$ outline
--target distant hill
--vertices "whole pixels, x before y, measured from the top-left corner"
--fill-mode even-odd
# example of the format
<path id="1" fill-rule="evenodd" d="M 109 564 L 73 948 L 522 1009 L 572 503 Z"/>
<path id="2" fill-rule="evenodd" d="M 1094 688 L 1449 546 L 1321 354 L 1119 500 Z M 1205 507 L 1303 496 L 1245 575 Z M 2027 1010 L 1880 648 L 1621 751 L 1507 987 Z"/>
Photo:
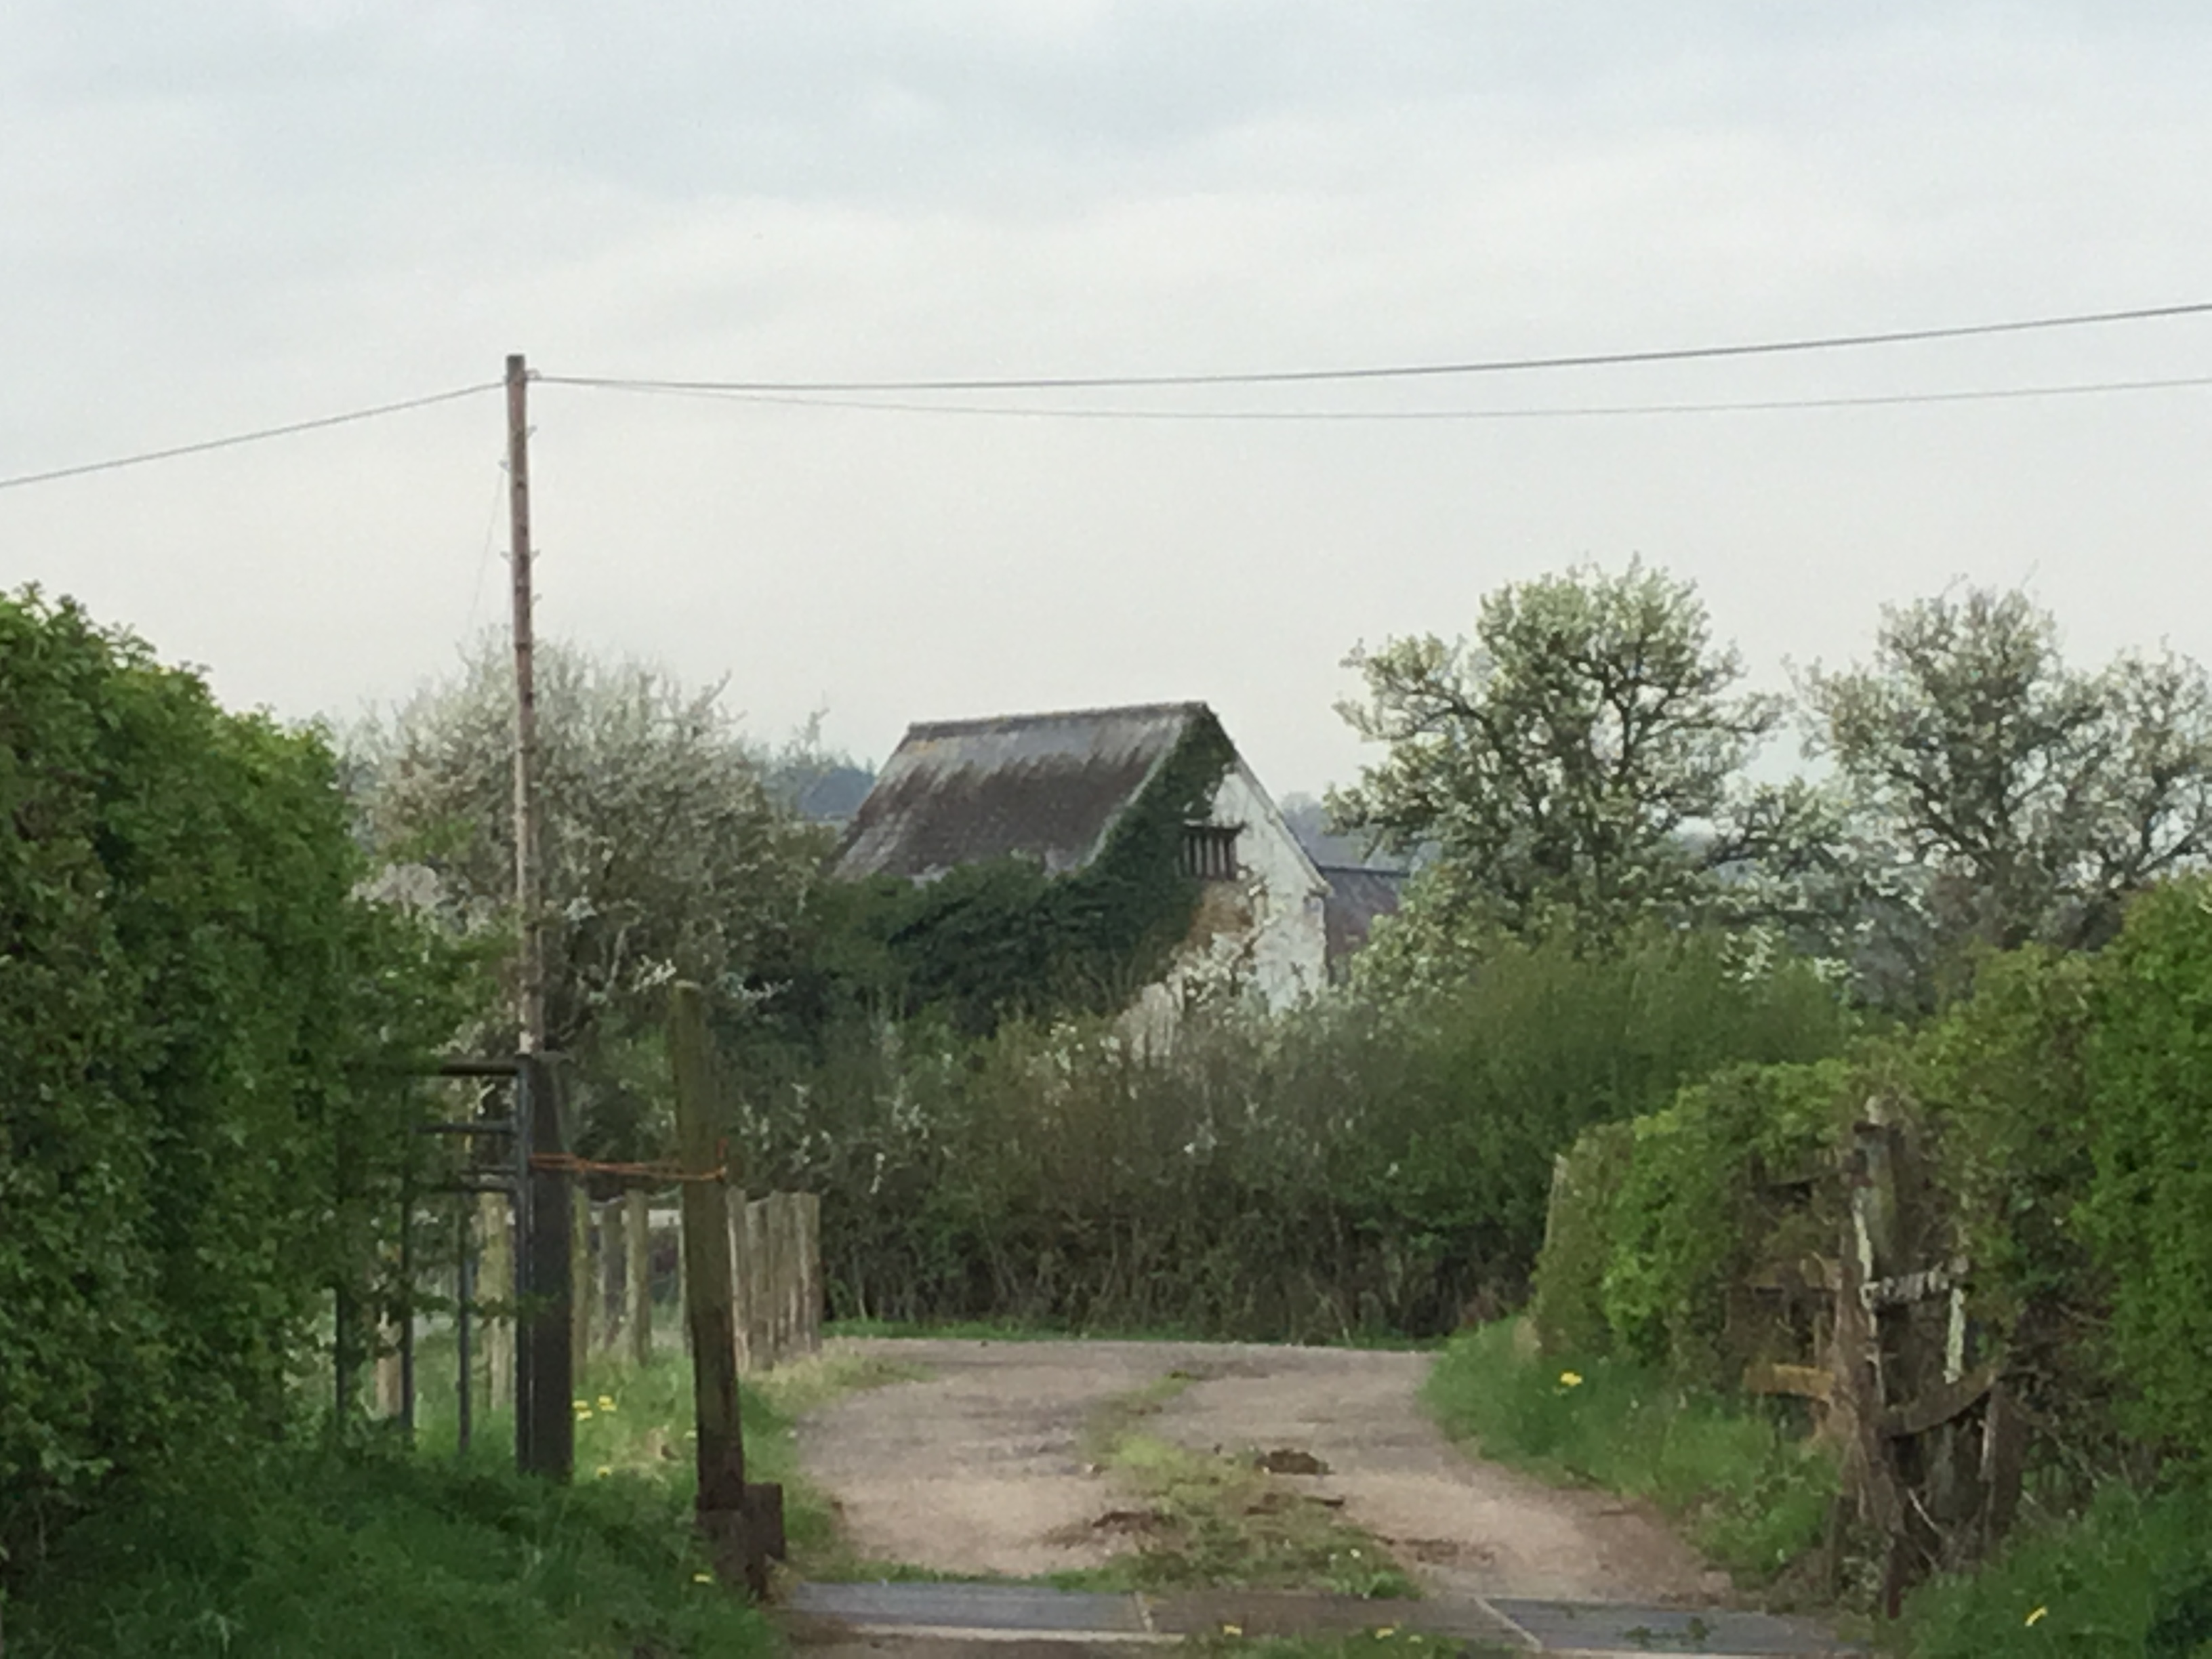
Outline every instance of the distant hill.
<path id="1" fill-rule="evenodd" d="M 875 771 L 842 755 L 787 752 L 770 762 L 766 777 L 769 789 L 804 819 L 835 827 L 841 826 L 854 815 L 874 783 Z"/>

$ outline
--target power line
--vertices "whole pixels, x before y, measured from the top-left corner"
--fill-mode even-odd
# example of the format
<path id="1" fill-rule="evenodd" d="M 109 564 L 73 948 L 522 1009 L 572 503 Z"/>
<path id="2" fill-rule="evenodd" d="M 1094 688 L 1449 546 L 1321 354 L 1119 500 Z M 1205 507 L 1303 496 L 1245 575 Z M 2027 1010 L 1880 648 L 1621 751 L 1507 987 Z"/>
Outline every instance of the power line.
<path id="1" fill-rule="evenodd" d="M 498 389 L 502 383 L 495 380 L 386 404 L 143 453 L 0 479 L 1 490 L 126 468 L 171 459 L 221 450 L 276 438 L 343 425 L 456 400 Z"/>
<path id="2" fill-rule="evenodd" d="M 544 382 L 613 389 L 785 394 L 997 392 L 1311 383 L 1454 376 L 1631 365 L 1804 353 L 2037 331 L 2212 314 L 2212 300 L 2182 304 L 1966 325 L 1712 345 L 1533 357 L 1345 368 L 1234 372 L 886 380 L 800 381 L 686 380 L 540 375 Z"/>
<path id="3" fill-rule="evenodd" d="M 1199 410 L 913 403 L 888 400 L 760 393 L 653 383 L 565 380 L 558 383 L 653 395 L 684 396 L 765 406 L 967 416 L 1097 421 L 1311 422 L 1502 421 L 1606 417 L 1685 416 L 2035 399 L 2212 386 L 2212 374 L 2169 378 L 1928 392 L 1720 402 L 1602 404 L 1544 407 L 1411 410 Z"/>
<path id="4" fill-rule="evenodd" d="M 1957 325 L 1678 348 L 1448 362 L 1245 372 L 886 380 L 738 381 L 533 374 L 544 384 L 637 392 L 724 397 L 802 406 L 1036 418 L 1170 421 L 1356 421 L 1499 420 L 1706 414 L 2062 397 L 2203 386 L 2212 379 L 2192 377 L 2025 387 L 1722 403 L 1594 405 L 1560 408 L 1409 410 L 1060 409 L 858 401 L 838 394 L 1127 389 L 1351 382 L 1636 365 L 1806 353 L 2174 319 L 2212 313 L 2212 300 L 2179 304 Z M 0 478 L 0 491 L 96 474 L 349 424 L 457 400 L 501 388 L 502 381 L 488 381 L 401 401 L 120 457 Z"/>

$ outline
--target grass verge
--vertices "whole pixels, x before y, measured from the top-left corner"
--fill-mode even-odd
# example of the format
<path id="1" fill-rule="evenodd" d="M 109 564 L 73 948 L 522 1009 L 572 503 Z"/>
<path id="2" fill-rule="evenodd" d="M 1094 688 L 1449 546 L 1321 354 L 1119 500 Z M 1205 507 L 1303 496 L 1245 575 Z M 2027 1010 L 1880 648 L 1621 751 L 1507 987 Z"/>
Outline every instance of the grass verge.
<path id="1" fill-rule="evenodd" d="M 743 1380 L 739 1395 L 749 1480 L 780 1484 L 784 1487 L 787 1540 L 793 1567 L 811 1577 L 872 1577 L 842 1557 L 834 1505 L 798 1467 L 795 1419 L 848 1392 L 925 1376 L 923 1367 L 834 1350 Z M 611 1364 L 591 1367 L 577 1400 L 576 1455 L 579 1480 L 641 1474 L 660 1480 L 688 1506 L 696 1493 L 692 1371 L 688 1358 L 671 1354 L 641 1370 Z"/>
<path id="2" fill-rule="evenodd" d="M 1777 1413 L 1674 1386 L 1639 1368 L 1611 1359 L 1568 1365 L 1544 1359 L 1517 1341 L 1513 1323 L 1502 1322 L 1455 1338 L 1432 1370 L 1424 1401 L 1449 1435 L 1476 1443 L 1483 1455 L 1552 1479 L 1586 1483 L 1652 1501 L 1679 1522 L 1694 1547 L 1747 1584 L 1768 1583 L 1805 1554 L 1821 1537 L 1838 1483 L 1834 1465 L 1826 1454 L 1789 1431 Z"/>
<path id="3" fill-rule="evenodd" d="M 1908 1601 L 1904 1618 L 1886 1637 L 1893 1651 L 1919 1659 L 1978 1659 L 1990 1654 L 2077 1656 L 2081 1659 L 2181 1659 L 2212 1652 L 2212 1496 L 2198 1486 L 2150 1495 L 2117 1484 L 2103 1490 L 2078 1517 L 2021 1530 L 1999 1556 L 1972 1574 L 1939 1577 L 1921 1587 Z"/>
<path id="4" fill-rule="evenodd" d="M 205 1655 L 433 1659 L 507 1651 L 577 1659 L 665 1659 L 775 1652 L 766 1620 L 739 1597 L 711 1582 L 690 1528 L 696 1485 L 690 1364 L 672 1352 L 641 1369 L 603 1360 L 589 1367 L 576 1399 L 576 1481 L 562 1489 L 512 1474 L 512 1413 L 481 1413 L 470 1455 L 457 1456 L 450 1409 L 427 1395 L 416 1449 L 380 1429 L 362 1446 L 271 1451 L 209 1470 L 173 1470 L 118 1495 L 108 1510 L 71 1531 L 3 1610 L 7 1654 L 40 1659 L 98 1654 L 131 1659 Z M 835 1352 L 744 1382 L 741 1401 L 749 1475 L 786 1486 L 787 1530 L 794 1556 L 834 1548 L 834 1513 L 798 1472 L 793 1419 L 842 1393 L 921 1375 L 915 1366 Z"/>
<path id="5" fill-rule="evenodd" d="M 1050 1582 L 1069 1588 L 1166 1591 L 1225 1587 L 1313 1589 L 1364 1597 L 1413 1596 L 1418 1589 L 1385 1548 L 1370 1534 L 1346 1522 L 1328 1501 L 1291 1486 L 1261 1466 L 1256 1456 L 1197 1452 L 1141 1431 L 1140 1425 L 1197 1378 L 1176 1370 L 1112 1401 L 1095 1416 L 1086 1437 L 1094 1456 L 1135 1499 L 1135 1505 L 1104 1517 L 1130 1547 L 1103 1566 L 1053 1575 Z"/>
<path id="6" fill-rule="evenodd" d="M 764 1616 L 712 1579 L 690 1530 L 688 1509 L 665 1483 L 629 1476 L 562 1487 L 516 1476 L 492 1448 L 464 1463 L 411 1453 L 393 1437 L 365 1447 L 274 1451 L 142 1482 L 66 1534 L 7 1608 L 7 1653 L 27 1659 L 248 1655 L 258 1659 L 452 1659 L 505 1652 L 592 1659 L 769 1654 L 775 1647 Z"/>

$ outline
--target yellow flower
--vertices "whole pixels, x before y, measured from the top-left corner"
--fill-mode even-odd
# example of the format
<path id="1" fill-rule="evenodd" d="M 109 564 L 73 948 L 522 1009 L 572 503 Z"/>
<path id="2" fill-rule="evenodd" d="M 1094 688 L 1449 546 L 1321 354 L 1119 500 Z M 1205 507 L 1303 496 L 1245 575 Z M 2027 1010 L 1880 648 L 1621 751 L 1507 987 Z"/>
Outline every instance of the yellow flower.
<path id="1" fill-rule="evenodd" d="M 612 1397 L 603 1394 L 597 1397 L 597 1407 L 601 1412 L 612 1413 L 617 1409 L 617 1403 Z"/>
<path id="2" fill-rule="evenodd" d="M 593 1415 L 592 1408 L 579 1401 L 575 1412 L 575 1419 L 580 1422 L 590 1419 Z"/>
<path id="3" fill-rule="evenodd" d="M 595 1471 L 595 1478 L 603 1479 L 610 1477 L 612 1472 L 611 1466 L 599 1466 Z"/>
<path id="4" fill-rule="evenodd" d="M 699 1571 L 692 1575 L 692 1582 L 700 1584 L 710 1584 L 714 1582 L 712 1573 Z"/>
<path id="5" fill-rule="evenodd" d="M 1232 1637 L 1241 1637 L 1243 1633 L 1242 1626 L 1231 1623 L 1224 1623 L 1221 1626 L 1221 1631 L 1224 1635 Z"/>
<path id="6" fill-rule="evenodd" d="M 1559 1374 L 1559 1383 L 1563 1388 L 1572 1389 L 1580 1386 L 1584 1380 L 1578 1372 L 1568 1369 Z"/>
<path id="7" fill-rule="evenodd" d="M 1375 1635 L 1379 1639 L 1386 1639 L 1395 1636 L 1397 1627 L 1394 1626 L 1386 1626 L 1376 1629 Z"/>
<path id="8" fill-rule="evenodd" d="M 572 1401 L 573 1408 L 579 1413 L 589 1410 L 589 1402 L 582 1399 L 577 1399 Z"/>
<path id="9" fill-rule="evenodd" d="M 2047 1606 L 2039 1605 L 2026 1615 L 2024 1624 L 2028 1626 L 2033 1626 L 2046 1616 L 2048 1610 Z"/>

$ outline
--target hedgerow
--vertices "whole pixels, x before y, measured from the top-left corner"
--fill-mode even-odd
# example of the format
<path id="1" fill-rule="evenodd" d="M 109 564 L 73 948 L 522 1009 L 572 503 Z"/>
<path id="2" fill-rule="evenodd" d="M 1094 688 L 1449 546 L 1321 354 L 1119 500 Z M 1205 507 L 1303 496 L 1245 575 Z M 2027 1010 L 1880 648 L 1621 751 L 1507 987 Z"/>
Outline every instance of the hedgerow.
<path id="1" fill-rule="evenodd" d="M 76 605 L 27 592 L 0 603 L 0 1548 L 20 1561 L 115 1477 L 184 1450 L 265 1437 L 295 1417 L 295 1387 L 339 1286 L 368 1287 L 384 1180 L 403 1150 L 407 1062 L 453 1029 L 459 993 L 451 962 L 420 933 L 355 895 L 360 870 L 327 748 L 317 737 L 220 709 L 194 675 L 159 665 L 139 641 L 96 626 Z"/>
<path id="2" fill-rule="evenodd" d="M 983 1040 L 926 1019 L 849 1026 L 821 1057 L 755 1048 L 732 1072 L 752 1180 L 822 1194 L 824 1267 L 836 1312 L 906 1318 L 1024 1317 L 1081 1328 L 1160 1328 L 1255 1338 L 1449 1331 L 1468 1306 L 1504 1306 L 1522 1296 L 1540 1242 L 1552 1161 L 1585 1126 L 1656 1109 L 1683 1083 L 1734 1060 L 1809 1060 L 1837 1051 L 1846 1022 L 1833 997 L 1810 972 L 1739 973 L 1719 940 L 1657 934 L 1601 955 L 1565 943 L 1506 945 L 1474 985 L 1401 1004 L 1339 999 L 1275 1022 L 1205 1012 L 1186 1021 L 1171 1044 L 1132 1042 L 1111 1019 L 1012 1022 Z"/>
<path id="3" fill-rule="evenodd" d="M 2212 1346 L 2212 884 L 2192 880 L 2147 895 L 2132 907 L 2123 935 L 2100 964 L 2088 1060 L 2094 1176 L 2081 1217 L 2091 1246 L 2108 1277 L 2111 1303 L 2110 1354 L 2134 1397 L 2125 1414 L 2136 1432 L 2154 1443 L 2183 1448 L 2200 1458 L 2212 1453 L 2212 1376 L 2203 1358 Z"/>

